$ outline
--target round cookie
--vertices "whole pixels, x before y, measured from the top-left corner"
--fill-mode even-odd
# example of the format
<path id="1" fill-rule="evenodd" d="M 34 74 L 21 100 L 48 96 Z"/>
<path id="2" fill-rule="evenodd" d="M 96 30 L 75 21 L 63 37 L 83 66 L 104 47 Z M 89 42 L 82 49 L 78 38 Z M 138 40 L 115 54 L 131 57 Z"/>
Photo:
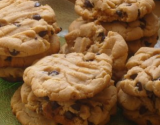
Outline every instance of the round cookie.
<path id="1" fill-rule="evenodd" d="M 26 84 L 30 85 L 34 94 L 38 97 L 44 97 L 48 96 L 50 100 L 59 101 L 66 101 L 72 99 L 82 99 L 92 97 L 96 94 L 100 92 L 105 87 L 109 86 L 110 81 L 112 72 L 112 61 L 110 57 L 105 54 L 95 54 L 89 52 L 85 54 L 79 53 L 59 54 L 55 54 L 45 57 L 38 61 L 34 64 L 26 69 L 23 76 L 23 79 Z"/>
<path id="2" fill-rule="evenodd" d="M 31 90 L 31 88 L 24 83 L 22 86 L 21 91 L 21 95 L 22 99 L 25 104 L 25 106 L 32 110 L 37 112 L 38 114 L 42 114 L 49 119 L 53 119 L 56 123 L 66 125 L 87 125 L 91 124 L 98 125 L 105 125 L 109 120 L 111 115 L 115 114 L 114 113 L 117 100 L 117 91 L 116 87 L 112 85 L 102 91 L 93 97 L 91 98 L 79 100 L 59 101 L 51 101 L 46 98 L 39 98 L 35 96 Z"/>
<path id="3" fill-rule="evenodd" d="M 26 0 L 2 0 L 4 1 L 0 1 L 1 6 L 0 7 L 0 13 L 1 11 L 0 20 L 2 26 L 3 26 L 17 22 L 20 22 L 24 20 L 29 18 L 32 19 L 37 20 L 44 19 L 47 23 L 51 25 L 56 22 L 56 17 L 54 12 L 52 8 L 48 5 L 43 5 L 39 2 L 38 1 Z"/>
<path id="4" fill-rule="evenodd" d="M 160 110 L 159 112 L 160 99 L 157 97 L 152 93 L 149 94 L 148 97 L 142 97 L 132 96 L 125 93 L 120 89 L 118 93 L 118 101 L 119 105 L 123 108 L 123 114 L 129 119 L 135 122 L 139 125 L 159 125 L 160 123 Z"/>
<path id="5" fill-rule="evenodd" d="M 56 123 L 52 120 L 45 118 L 43 115 L 39 114 L 36 113 L 30 110 L 25 107 L 21 100 L 20 89 L 20 87 L 14 94 L 11 99 L 11 103 L 12 111 L 18 120 L 22 125 L 56 125 Z"/>
<path id="6" fill-rule="evenodd" d="M 158 48 L 141 47 L 134 56 L 129 59 L 126 65 L 128 69 L 128 71 L 125 75 L 123 80 L 119 82 L 119 86 L 125 93 L 133 96 L 146 97 L 148 96 L 148 92 L 152 92 L 158 97 L 160 97 L 159 87 L 160 83 L 159 81 L 160 73 L 160 49 Z"/>
<path id="7" fill-rule="evenodd" d="M 26 19 L 19 24 L 13 25 L 15 24 L 8 25 L 1 28 L 0 29 L 0 37 L 1 35 L 0 42 L 0 55 L 7 56 L 21 57 L 34 55 L 45 52 L 46 50 L 50 48 L 49 38 L 52 36 L 54 31 L 53 27 L 49 25 L 42 19 L 38 21 L 31 19 Z M 18 27 L 16 25 L 22 25 Z M 46 36 L 47 38 L 42 38 Z M 24 23 L 26 24 L 23 24 Z"/>
<path id="8" fill-rule="evenodd" d="M 7 66 L 14 67 L 18 67 L 16 68 L 21 67 L 19 68 L 23 67 L 27 67 L 31 65 L 34 61 L 39 59 L 43 57 L 51 54 L 56 53 L 58 52 L 60 48 L 60 44 L 58 36 L 55 34 L 52 36 L 51 37 L 49 43 L 50 41 L 50 48 L 44 52 L 36 55 L 28 56 L 24 57 L 20 57 L 4 56 L 0 56 L 0 67 L 9 67 Z"/>
<path id="9" fill-rule="evenodd" d="M 26 0 L 28 1 L 22 0 L 15 0 L 13 3 L 0 9 L 1 14 L 0 17 L 0 26 L 1 24 L 0 31 L 0 55 L 7 56 L 21 57 L 35 55 L 41 53 L 42 53 L 47 50 L 50 46 L 49 39 L 53 34 L 58 32 L 61 29 L 55 25 L 55 14 L 51 7 L 47 6 L 49 5 L 44 5 L 44 6 L 37 2 Z M 5 2 L 8 0 L 3 0 L 2 4 L 3 6 L 3 1 L 5 5 Z"/>
<path id="10" fill-rule="evenodd" d="M 160 25 L 158 17 L 153 13 L 151 13 L 144 16 L 144 17 L 135 21 L 129 23 L 125 22 L 116 21 L 110 22 L 103 22 L 101 21 L 97 23 L 101 24 L 106 30 L 106 32 L 113 31 L 118 33 L 123 36 L 124 39 L 128 42 L 140 39 L 144 37 L 150 37 L 158 33 L 159 27 Z M 69 29 L 68 27 L 69 32 L 78 28 L 82 25 L 90 22 L 87 21 L 82 19 L 82 17 L 79 17 L 70 24 Z"/>
<path id="11" fill-rule="evenodd" d="M 153 0 L 146 0 L 148 1 L 142 0 L 134 0 L 130 1 L 124 0 L 117 0 L 119 1 L 111 0 L 108 1 L 104 0 L 76 0 L 75 5 L 75 11 L 86 20 L 98 20 L 106 22 L 111 22 L 115 20 L 117 20 L 125 22 L 131 22 L 141 18 L 145 15 L 152 12 L 155 7 L 155 4 Z"/>

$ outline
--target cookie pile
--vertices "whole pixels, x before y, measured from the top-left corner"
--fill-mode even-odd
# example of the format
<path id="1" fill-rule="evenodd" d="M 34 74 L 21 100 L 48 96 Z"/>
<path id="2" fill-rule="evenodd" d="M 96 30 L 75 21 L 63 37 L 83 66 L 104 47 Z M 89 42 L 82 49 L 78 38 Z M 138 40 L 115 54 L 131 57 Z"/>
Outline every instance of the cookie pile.
<path id="1" fill-rule="evenodd" d="M 112 79 L 117 80 L 115 79 L 120 79 L 123 73 L 124 70 L 125 72 L 125 65 L 128 54 L 128 47 L 125 41 L 122 36 L 115 32 L 110 31 L 106 36 L 106 31 L 102 26 L 95 23 L 95 22 L 92 22 L 82 25 L 78 28 L 77 29 L 70 32 L 65 36 L 66 42 L 66 44 L 62 47 L 60 52 L 63 53 L 69 53 L 73 52 L 84 53 L 88 52 L 99 53 L 99 54 L 104 53 L 111 57 L 113 61 L 113 72 Z"/>
<path id="2" fill-rule="evenodd" d="M 157 43 L 158 35 L 158 31 L 160 24 L 157 16 L 152 12 L 155 6 L 154 0 L 144 1 L 143 0 L 137 1 L 124 1 L 126 0 L 118 1 L 111 1 L 113 0 L 108 1 L 102 0 L 103 1 L 95 0 L 77 0 L 75 3 L 75 10 L 80 16 L 79 18 L 74 20 L 70 25 L 68 29 L 69 33 L 65 36 L 66 40 L 66 44 L 63 48 L 62 53 L 79 52 L 83 52 L 90 51 L 95 52 L 95 48 L 91 50 L 93 44 L 97 44 L 102 43 L 106 36 L 110 34 L 109 32 L 111 31 L 119 33 L 124 39 L 126 43 L 123 43 L 115 49 L 113 50 L 114 54 L 123 54 L 118 57 L 122 59 L 117 61 L 116 66 L 118 63 L 119 68 L 113 66 L 113 79 L 116 81 L 120 80 L 125 72 L 126 72 L 125 65 L 127 58 L 134 54 L 140 47 L 144 46 L 148 46 L 153 47 Z M 127 47 L 121 48 L 122 44 L 126 44 L 127 42 Z M 97 26 L 99 28 L 94 28 L 93 23 Z M 94 37 L 102 37 L 98 39 Z M 106 50 L 107 55 L 108 54 L 108 50 Z M 114 58 L 115 61 L 118 58 Z M 103 28 L 103 30 L 99 30 Z M 109 44 L 106 46 L 110 46 Z"/>
<path id="3" fill-rule="evenodd" d="M 135 122 L 140 125 L 160 125 L 159 112 L 159 79 L 160 49 L 151 48 L 157 43 L 159 24 L 157 16 L 152 12 L 155 6 L 154 0 L 129 0 L 76 0 L 75 5 L 75 10 L 80 16 L 79 18 L 73 21 L 69 27 L 69 31 L 65 37 L 66 43 L 61 47 L 59 53 L 46 56 L 36 61 L 30 66 L 26 68 L 23 74 L 23 84 L 14 94 L 11 100 L 11 104 L 12 110 L 21 124 L 28 125 L 28 124 L 41 125 L 106 125 L 110 119 L 110 116 L 116 113 L 117 97 L 118 99 L 118 104 L 123 108 L 124 114 L 127 118 Z M 35 38 L 30 40 L 35 41 L 41 38 L 37 45 L 23 50 L 23 43 L 21 49 L 13 48 L 9 48 L 9 54 L 16 53 L 11 59 L 18 58 L 28 58 L 44 52 L 50 42 L 48 42 L 53 35 L 55 39 L 59 39 L 55 35 L 60 29 L 54 25 L 55 21 L 51 21 L 44 25 L 37 25 L 40 27 L 47 27 L 47 32 L 41 31 L 36 27 L 34 31 L 38 31 Z M 40 22 L 39 16 L 36 16 L 32 21 Z M 24 45 L 26 46 L 31 45 L 31 43 L 27 41 Z M 44 6 L 39 6 L 38 2 L 33 2 L 39 7 L 46 7 Z M 41 46 L 41 49 L 36 50 L 36 46 Z M 128 61 L 126 60 L 132 55 L 134 55 Z M 24 38 L 23 35 L 17 35 L 21 38 Z M 26 33 L 30 38 L 29 32 L 31 29 Z M 17 0 L 18 4 L 23 0 Z M 53 53 L 57 52 L 59 49 L 56 49 Z M 17 62 L 18 66 L 23 64 Z M 55 50 L 55 44 L 54 47 L 51 51 Z M 23 17 L 20 28 L 23 23 Z M 117 86 L 113 83 L 118 83 Z"/>
<path id="4" fill-rule="evenodd" d="M 79 125 L 105 125 L 110 119 L 110 115 L 115 114 L 116 110 L 117 94 L 117 90 L 111 78 L 112 72 L 112 59 L 105 54 L 97 54 L 90 52 L 85 53 L 87 54 L 80 53 L 58 54 L 54 54 L 43 58 L 36 62 L 31 66 L 25 69 L 23 79 L 24 79 L 24 83 L 15 93 L 12 98 L 11 103 L 13 113 L 15 114 L 17 118 L 21 123 L 26 125 L 31 124 L 41 125 Z M 45 120 L 49 118 L 49 121 Z M 41 118 L 41 120 L 38 119 Z M 51 123 L 48 122 L 51 121 Z"/>
<path id="5" fill-rule="evenodd" d="M 98 1 L 100 0 L 77 0 L 75 3 L 75 11 L 81 16 L 77 19 L 70 25 L 69 30 L 70 31 L 77 29 L 80 25 L 85 24 L 92 21 L 96 21 L 100 24 L 105 28 L 107 32 L 112 31 L 116 32 L 123 36 L 129 48 L 129 56 L 131 56 L 141 47 L 153 47 L 157 42 L 158 37 L 159 21 L 157 16 L 152 12 L 155 7 L 155 4 L 153 0 L 134 0 L 130 1 L 124 0 L 110 0 L 108 1 L 104 0 Z"/>
<path id="6" fill-rule="evenodd" d="M 57 27 L 55 14 L 53 10 L 50 6 L 46 5 L 41 5 L 39 2 L 27 0 L 2 0 L 4 1 L 0 1 L 0 14 L 1 12 L 0 19 L 0 77 L 4 78 L 11 81 L 22 77 L 23 72 L 25 68 L 31 65 L 34 61 L 43 57 L 50 54 L 59 52 L 60 46 L 59 40 L 56 34 L 60 31 L 60 27 Z"/>
<path id="7" fill-rule="evenodd" d="M 135 122 L 139 125 L 159 125 L 160 123 L 160 109 L 159 111 L 160 103 L 160 89 L 159 87 L 160 83 L 159 78 L 160 80 L 160 48 L 155 48 L 143 47 L 138 50 L 138 51 L 134 56 L 129 59 L 126 65 L 127 65 L 128 71 L 126 75 L 125 74 L 124 79 L 117 84 L 118 92 L 118 102 L 121 106 L 123 108 L 124 114 L 127 118 Z"/>

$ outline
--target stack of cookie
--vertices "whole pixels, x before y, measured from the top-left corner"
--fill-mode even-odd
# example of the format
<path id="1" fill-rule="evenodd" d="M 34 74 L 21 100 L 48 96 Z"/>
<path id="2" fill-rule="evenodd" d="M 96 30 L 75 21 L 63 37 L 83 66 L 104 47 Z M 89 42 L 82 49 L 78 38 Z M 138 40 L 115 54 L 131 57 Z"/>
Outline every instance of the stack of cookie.
<path id="1" fill-rule="evenodd" d="M 118 68 L 113 64 L 113 74 L 112 78 L 116 81 L 120 80 L 126 71 L 125 62 L 126 64 L 127 57 L 133 55 L 140 47 L 144 46 L 148 46 L 153 47 L 157 43 L 159 26 L 160 24 L 157 16 L 151 12 L 155 8 L 155 4 L 153 0 L 145 1 L 142 0 L 138 1 L 128 1 L 123 0 L 115 1 L 109 0 L 111 1 L 87 0 L 76 0 L 75 5 L 75 11 L 81 16 L 72 22 L 68 29 L 69 33 L 65 36 L 66 40 L 66 45 L 62 49 L 61 53 L 80 52 L 85 53 L 85 51 L 91 51 L 90 47 L 94 44 L 100 44 L 104 43 L 103 40 L 105 41 L 105 37 L 110 34 L 109 32 L 111 31 L 119 33 L 124 39 L 126 43 L 118 43 L 121 45 L 116 47 L 114 50 L 109 50 L 103 48 L 105 53 L 108 54 L 109 51 L 112 51 L 115 55 L 117 54 L 121 55 L 116 63 L 119 67 Z M 99 30 L 99 28 L 95 28 L 90 26 L 92 22 L 95 25 L 99 25 L 96 27 L 103 27 L 103 30 Z M 101 46 L 97 46 L 97 48 L 92 49 L 92 52 L 98 52 L 94 50 Z M 94 37 L 101 37 L 99 41 Z M 96 34 L 92 32 L 93 30 L 100 34 Z M 117 58 L 113 56 L 113 60 L 117 60 Z M 117 39 L 117 43 L 122 41 Z M 107 46 L 111 46 L 108 42 Z M 125 45 L 127 42 L 127 47 L 124 47 Z M 113 45 L 113 41 L 112 42 Z"/>
<path id="2" fill-rule="evenodd" d="M 125 41 L 122 36 L 115 32 L 109 31 L 106 36 L 106 30 L 100 25 L 95 22 L 88 22 L 90 23 L 83 24 L 71 31 L 65 36 L 66 42 L 66 43 L 61 49 L 60 53 L 69 53 L 73 52 L 84 53 L 88 52 L 99 53 L 99 54 L 104 53 L 111 57 L 113 61 L 113 72 L 112 79 L 116 80 L 121 78 L 121 77 L 125 71 L 125 64 L 127 59 L 128 53 L 128 47 Z"/>
<path id="3" fill-rule="evenodd" d="M 59 52 L 60 46 L 59 40 L 56 34 L 60 31 L 60 26 L 59 28 L 56 24 L 56 19 L 55 14 L 53 10 L 50 6 L 46 5 L 42 5 L 38 2 L 29 0 L 2 0 L 4 1 L 0 1 L 0 13 L 1 11 L 0 20 L 0 77 L 9 80 L 17 80 L 17 79 L 22 77 L 23 72 L 25 68 L 31 65 L 34 61 L 43 57 L 50 54 Z"/>
<path id="4" fill-rule="evenodd" d="M 24 83 L 15 93 L 12 98 L 11 102 L 12 110 L 20 122 L 25 125 L 31 125 L 29 124 L 40 125 L 104 125 L 110 120 L 110 115 L 114 114 L 116 110 L 117 94 L 117 90 L 111 78 L 112 72 L 112 59 L 105 54 L 97 54 L 90 52 L 86 52 L 85 54 L 81 53 L 57 54 L 50 55 L 43 58 L 36 62 L 31 66 L 25 69 L 23 79 L 24 79 Z"/>
<path id="5" fill-rule="evenodd" d="M 155 7 L 155 5 L 154 0 L 146 0 L 148 1 L 142 0 L 134 0 L 130 1 L 124 0 L 110 0 L 108 1 L 104 0 L 98 1 L 100 0 L 76 0 L 75 5 L 75 11 L 82 17 L 80 17 L 73 22 L 69 28 L 69 32 L 77 28 L 81 25 L 92 21 L 96 21 L 100 24 L 106 29 L 107 33 L 110 31 L 118 32 L 119 34 L 123 36 L 128 45 L 129 51 L 129 56 L 131 56 L 141 47 L 154 47 L 154 46 L 157 42 L 158 37 L 159 21 L 157 16 L 152 12 Z"/>
<path id="6" fill-rule="evenodd" d="M 133 57 L 128 60 L 127 65 L 128 71 L 126 75 L 125 74 L 124 79 L 117 84 L 118 92 L 118 102 L 121 106 L 123 108 L 124 114 L 127 118 L 135 122 L 139 125 L 160 125 L 160 109 L 159 111 L 160 103 L 160 86 L 159 88 L 160 83 L 159 78 L 160 80 L 160 50 L 159 48 L 155 48 L 141 47 Z"/>

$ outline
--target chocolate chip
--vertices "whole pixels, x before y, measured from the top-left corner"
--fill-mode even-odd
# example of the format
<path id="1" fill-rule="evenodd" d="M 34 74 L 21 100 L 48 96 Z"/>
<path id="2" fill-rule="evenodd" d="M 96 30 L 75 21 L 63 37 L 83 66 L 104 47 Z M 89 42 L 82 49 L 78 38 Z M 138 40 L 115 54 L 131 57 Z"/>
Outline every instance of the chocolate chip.
<path id="1" fill-rule="evenodd" d="M 117 10 L 116 13 L 119 17 L 122 17 L 123 13 L 121 10 Z"/>
<path id="2" fill-rule="evenodd" d="M 13 23 L 16 27 L 20 27 L 22 25 L 20 23 L 16 22 L 14 23 Z"/>
<path id="3" fill-rule="evenodd" d="M 133 4 L 129 3 L 126 3 L 126 6 L 131 6 Z"/>
<path id="4" fill-rule="evenodd" d="M 52 31 L 51 29 L 51 35 L 55 34 L 54 33 L 53 29 Z"/>
<path id="5" fill-rule="evenodd" d="M 36 20 L 40 20 L 41 18 L 42 17 L 38 14 L 35 15 L 34 14 L 32 18 Z"/>
<path id="6" fill-rule="evenodd" d="M 158 81 L 156 80 L 160 81 L 160 77 L 157 78 L 152 81 Z"/>
<path id="7" fill-rule="evenodd" d="M 49 32 L 47 31 L 41 31 L 37 34 L 39 34 L 39 36 L 43 37 Z"/>
<path id="8" fill-rule="evenodd" d="M 155 104 L 157 96 L 153 93 L 155 92 L 149 91 L 146 90 L 148 98 L 151 100 L 153 100 L 151 101 Z"/>
<path id="9" fill-rule="evenodd" d="M 152 123 L 148 120 L 146 121 L 147 125 L 152 125 Z"/>
<path id="10" fill-rule="evenodd" d="M 64 124 L 58 123 L 56 124 L 58 125 L 62 125 Z"/>
<path id="11" fill-rule="evenodd" d="M 54 102 L 51 102 L 52 110 L 54 110 L 60 107 L 60 106 L 56 101 L 52 101 Z"/>
<path id="12" fill-rule="evenodd" d="M 46 96 L 45 95 L 44 100 L 48 100 L 47 101 L 50 99 L 48 98 L 50 97 Z"/>
<path id="13" fill-rule="evenodd" d="M 94 60 L 93 59 L 90 59 L 86 60 L 86 62 L 90 62 Z"/>
<path id="14" fill-rule="evenodd" d="M 141 106 L 139 112 L 141 115 L 142 115 L 148 111 L 148 110 L 145 106 Z"/>
<path id="15" fill-rule="evenodd" d="M 102 105 L 100 106 L 98 107 L 100 107 L 103 112 L 104 110 L 104 106 Z"/>
<path id="16" fill-rule="evenodd" d="M 15 50 L 14 48 L 12 52 L 9 51 L 9 53 L 13 56 L 15 56 L 19 54 L 20 52 Z"/>
<path id="17" fill-rule="evenodd" d="M 64 116 L 68 119 L 73 119 L 75 116 L 75 114 L 71 113 L 73 112 L 68 111 L 64 113 Z"/>
<path id="18" fill-rule="evenodd" d="M 140 20 L 140 28 L 145 29 L 146 25 L 146 21 L 144 20 Z"/>
<path id="19" fill-rule="evenodd" d="M 140 17 L 141 13 L 139 8 L 138 11 L 138 17 Z"/>
<path id="20" fill-rule="evenodd" d="M 80 111 L 81 105 L 76 103 L 70 106 L 72 107 L 72 108 L 77 111 Z"/>
<path id="21" fill-rule="evenodd" d="M 145 46 L 148 47 L 152 45 L 152 43 L 147 42 L 149 41 L 144 41 Z"/>
<path id="22" fill-rule="evenodd" d="M 102 53 L 97 52 L 96 55 L 100 55 Z"/>
<path id="23" fill-rule="evenodd" d="M 84 4 L 85 6 L 85 7 L 89 8 L 93 8 L 93 6 L 89 0 L 85 0 Z"/>
<path id="24" fill-rule="evenodd" d="M 8 62 L 12 61 L 12 57 L 10 56 L 8 56 L 5 60 L 6 61 L 10 61 Z"/>
<path id="25" fill-rule="evenodd" d="M 99 33 L 98 37 L 101 37 L 101 41 L 104 41 L 105 37 L 105 36 L 104 32 L 100 32 L 102 33 Z"/>
<path id="26" fill-rule="evenodd" d="M 134 74 L 129 77 L 134 80 L 137 76 L 139 74 Z"/>
<path id="27" fill-rule="evenodd" d="M 59 72 L 55 70 L 47 73 L 49 74 L 47 75 L 52 76 L 59 75 Z"/>
<path id="28" fill-rule="evenodd" d="M 143 87 L 142 89 L 142 84 L 139 82 L 137 82 L 136 85 L 137 88 L 138 86 L 138 90 L 141 91 L 142 91 Z"/>
<path id="29" fill-rule="evenodd" d="M 35 37 L 35 41 L 36 40 L 39 38 Z"/>
<path id="30" fill-rule="evenodd" d="M 88 125 L 96 125 L 93 123 L 88 121 Z"/>
<path id="31" fill-rule="evenodd" d="M 38 7 L 42 5 L 40 4 L 42 3 L 36 2 L 34 6 L 34 7 Z"/>

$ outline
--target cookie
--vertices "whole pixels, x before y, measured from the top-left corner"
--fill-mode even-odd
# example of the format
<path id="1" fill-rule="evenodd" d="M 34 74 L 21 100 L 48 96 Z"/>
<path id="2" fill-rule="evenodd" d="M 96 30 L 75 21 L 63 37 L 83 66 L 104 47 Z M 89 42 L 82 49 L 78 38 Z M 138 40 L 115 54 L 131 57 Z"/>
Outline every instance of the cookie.
<path id="1" fill-rule="evenodd" d="M 40 97 L 49 97 L 50 100 L 59 101 L 65 101 L 73 99 L 82 99 L 92 97 L 96 94 L 100 92 L 105 87 L 109 86 L 110 81 L 112 72 L 112 61 L 110 57 L 105 54 L 95 54 L 89 52 L 85 54 L 79 53 L 59 54 L 55 54 L 45 57 L 38 61 L 34 64 L 26 69 L 23 76 L 23 79 L 26 84 L 30 85 L 35 96 Z"/>
<path id="2" fill-rule="evenodd" d="M 36 113 L 30 110 L 25 107 L 21 100 L 20 89 L 20 87 L 14 94 L 11 99 L 11 103 L 12 111 L 18 120 L 22 125 L 56 125 L 56 123 L 52 120 L 45 118 L 43 115 L 39 114 Z"/>
<path id="3" fill-rule="evenodd" d="M 158 37 L 159 39 L 158 34 L 156 34 L 150 37 L 144 37 L 138 40 L 127 42 L 129 52 L 129 56 L 133 56 L 141 47 L 154 47 L 158 41 Z"/>
<path id="4" fill-rule="evenodd" d="M 49 119 L 53 119 L 56 123 L 66 125 L 88 125 L 92 124 L 97 125 L 101 124 L 104 125 L 110 120 L 110 115 L 114 114 L 113 110 L 117 110 L 113 108 L 115 108 L 117 100 L 117 91 L 116 87 L 112 85 L 102 91 L 93 97 L 91 98 L 79 100 L 59 101 L 51 101 L 46 98 L 39 98 L 35 96 L 31 90 L 31 87 L 28 86 L 24 83 L 22 86 L 21 91 L 21 95 L 22 99 L 25 104 L 25 106 L 39 114 L 42 114 Z"/>
<path id="5" fill-rule="evenodd" d="M 159 53 L 160 55 L 160 49 L 158 48 L 141 47 L 134 56 L 129 59 L 126 65 L 128 69 L 128 71 L 125 75 L 123 80 L 119 82 L 119 85 L 120 87 L 125 93 L 133 96 L 146 97 L 148 96 L 148 92 L 153 92 L 156 96 L 160 97 L 159 88 L 159 79 L 160 75 L 159 71 L 160 59 Z"/>
<path id="6" fill-rule="evenodd" d="M 7 66 L 20 68 L 23 67 L 27 67 L 31 65 L 34 61 L 39 59 L 43 57 L 54 53 L 58 53 L 60 48 L 60 44 L 58 36 L 55 34 L 52 36 L 51 37 L 49 43 L 50 41 L 50 48 L 44 52 L 36 55 L 28 56 L 24 57 L 20 57 L 4 56 L 0 56 L 0 67 L 9 67 Z"/>
<path id="7" fill-rule="evenodd" d="M 47 50 L 50 48 L 50 44 L 48 41 L 52 34 L 50 32 L 54 30 L 53 27 L 48 25 L 43 19 L 39 21 L 38 21 L 31 19 L 26 19 L 19 24 L 13 25 L 15 24 L 8 25 L 1 28 L 0 29 L 1 30 L 0 37 L 0 55 L 7 56 L 21 57 L 34 55 L 45 52 Z M 42 38 L 46 36 L 45 35 L 49 38 L 48 39 Z M 17 25 L 22 25 L 19 27 L 15 26 Z M 45 36 L 40 35 L 41 33 Z M 27 24 L 22 24 L 25 23 Z"/>
<path id="8" fill-rule="evenodd" d="M 131 1 L 121 0 L 116 0 L 118 1 L 112 0 L 108 1 L 104 0 L 98 1 L 100 0 L 76 0 L 75 5 L 75 9 L 76 13 L 83 17 L 86 20 L 98 20 L 106 22 L 111 22 L 115 20 L 117 20 L 125 22 L 131 22 L 141 18 L 145 15 L 152 12 L 155 7 L 155 4 L 153 0 L 143 1 L 145 0 L 135 0 Z"/>
<path id="9" fill-rule="evenodd" d="M 111 32 L 106 33 L 104 28 L 100 25 L 99 25 L 95 22 L 88 22 L 90 23 L 83 24 L 74 30 L 70 31 L 65 37 L 67 45 L 64 45 L 64 47 L 62 47 L 60 52 L 64 53 L 75 52 L 80 52 L 84 53 L 89 52 L 100 53 L 104 53 L 108 55 L 112 58 L 113 62 L 113 79 L 117 81 L 119 79 L 120 79 L 123 74 L 122 73 L 123 70 L 125 70 L 125 64 L 127 59 L 128 53 L 128 47 L 125 41 L 122 36 L 115 32 L 109 31 Z"/>
<path id="10" fill-rule="evenodd" d="M 48 5 L 43 5 L 39 2 L 38 1 L 24 0 L 4 0 L 0 2 L 1 6 L 0 7 L 0 13 L 1 11 L 0 20 L 1 18 L 0 22 L 1 26 L 6 26 L 4 25 L 12 24 L 17 22 L 21 22 L 21 21 L 29 18 L 30 19 L 39 20 L 44 19 L 47 23 L 52 25 L 52 24 L 56 22 L 56 18 L 55 13 L 52 8 Z"/>
<path id="11" fill-rule="evenodd" d="M 160 25 L 158 17 L 153 13 L 151 13 L 144 16 L 144 17 L 135 21 L 129 23 L 125 22 L 118 21 L 108 22 L 104 22 L 100 21 L 99 24 L 101 24 L 106 30 L 106 32 L 112 31 L 117 32 L 121 35 L 122 35 L 124 39 L 125 39 L 128 44 L 129 41 L 133 41 L 138 40 L 144 37 L 150 37 L 156 34 L 157 34 Z M 69 32 L 78 28 L 82 25 L 90 22 L 87 21 L 82 19 L 84 18 L 80 17 L 79 17 L 70 24 L 69 29 L 68 27 Z"/>
<path id="12" fill-rule="evenodd" d="M 118 101 L 119 105 L 123 108 L 123 114 L 129 119 L 135 122 L 139 125 L 159 125 L 160 123 L 160 114 L 159 109 L 160 99 L 152 93 L 151 93 L 146 97 L 142 97 L 132 96 L 125 93 L 120 89 L 118 93 Z"/>
<path id="13" fill-rule="evenodd" d="M 0 77 L 8 81 L 13 82 L 18 81 L 22 81 L 23 71 L 24 73 L 24 68 L 9 67 L 3 67 L 1 68 L 0 69 Z"/>
<path id="14" fill-rule="evenodd" d="M 68 48 L 66 51 L 69 52 L 82 52 L 84 53 L 88 51 L 90 52 L 99 53 L 105 53 L 113 58 L 113 68 L 118 69 L 122 68 L 125 66 L 121 66 L 125 63 L 128 51 L 128 47 L 122 36 L 115 32 L 109 31 L 111 32 L 106 33 L 104 28 L 100 25 L 99 25 L 94 22 L 92 22 L 85 24 L 81 25 L 78 29 L 73 30 L 66 35 L 65 37 Z M 65 54 L 65 51 L 64 52 Z M 120 62 L 122 63 L 119 63 Z"/>
<path id="15" fill-rule="evenodd" d="M 1 14 L 0 19 L 1 17 L 0 23 L 1 27 L 0 28 L 0 55 L 6 56 L 21 57 L 34 55 L 45 52 L 46 50 L 50 48 L 49 38 L 55 33 L 57 33 L 60 28 L 56 26 L 55 22 L 56 22 L 55 18 L 55 14 L 51 7 L 47 6 L 49 5 L 44 5 L 44 6 L 37 2 L 33 1 L 15 0 L 13 3 L 0 9 Z M 8 0 L 5 0 L 2 2 L 2 6 L 4 1 L 4 3 Z"/>

